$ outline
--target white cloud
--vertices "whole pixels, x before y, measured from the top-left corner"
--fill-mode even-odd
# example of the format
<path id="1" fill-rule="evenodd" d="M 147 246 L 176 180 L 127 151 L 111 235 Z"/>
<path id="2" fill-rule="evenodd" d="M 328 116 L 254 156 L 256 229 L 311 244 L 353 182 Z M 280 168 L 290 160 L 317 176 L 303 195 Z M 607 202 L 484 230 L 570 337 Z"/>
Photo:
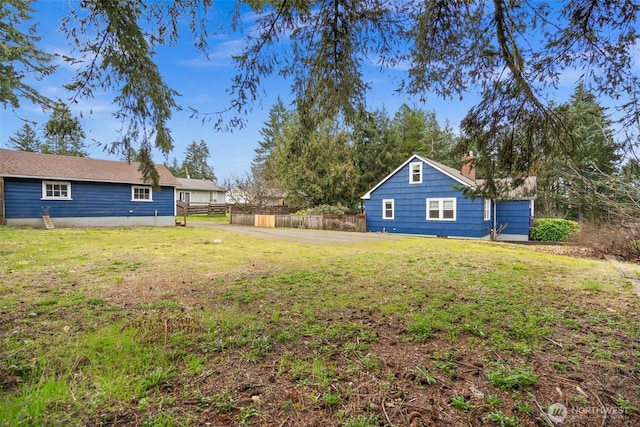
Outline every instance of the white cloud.
<path id="1" fill-rule="evenodd" d="M 181 60 L 177 63 L 183 66 L 196 68 L 203 67 L 209 67 L 232 66 L 233 64 L 231 58 L 232 56 L 241 54 L 245 43 L 243 39 L 237 39 L 219 43 L 209 49 L 208 56 L 202 55 L 192 58 Z"/>

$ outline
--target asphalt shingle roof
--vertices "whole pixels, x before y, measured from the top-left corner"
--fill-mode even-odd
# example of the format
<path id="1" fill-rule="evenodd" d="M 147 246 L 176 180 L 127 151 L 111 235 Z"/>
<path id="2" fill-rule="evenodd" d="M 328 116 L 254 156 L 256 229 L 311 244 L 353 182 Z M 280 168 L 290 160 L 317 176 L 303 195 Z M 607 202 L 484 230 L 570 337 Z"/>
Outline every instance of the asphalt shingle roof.
<path id="1" fill-rule="evenodd" d="M 175 178 L 180 184 L 180 188 L 184 190 L 207 191 L 214 191 L 225 192 L 225 190 L 217 185 L 216 183 L 210 180 L 195 179 L 179 178 Z"/>
<path id="2" fill-rule="evenodd" d="M 127 183 L 132 184 L 145 184 L 137 162 L 126 162 L 67 156 L 0 149 L 0 176 L 48 179 Z M 156 163 L 155 167 L 159 174 L 159 185 L 176 187 L 180 184 L 164 165 Z"/>

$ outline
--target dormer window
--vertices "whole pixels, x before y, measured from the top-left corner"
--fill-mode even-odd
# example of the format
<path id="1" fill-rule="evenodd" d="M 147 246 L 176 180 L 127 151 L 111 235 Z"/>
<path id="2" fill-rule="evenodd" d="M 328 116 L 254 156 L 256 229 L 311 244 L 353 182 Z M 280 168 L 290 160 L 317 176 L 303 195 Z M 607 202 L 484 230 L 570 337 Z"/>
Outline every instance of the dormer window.
<path id="1" fill-rule="evenodd" d="M 417 184 L 422 183 L 422 162 L 414 162 L 410 164 L 409 183 L 412 184 Z"/>

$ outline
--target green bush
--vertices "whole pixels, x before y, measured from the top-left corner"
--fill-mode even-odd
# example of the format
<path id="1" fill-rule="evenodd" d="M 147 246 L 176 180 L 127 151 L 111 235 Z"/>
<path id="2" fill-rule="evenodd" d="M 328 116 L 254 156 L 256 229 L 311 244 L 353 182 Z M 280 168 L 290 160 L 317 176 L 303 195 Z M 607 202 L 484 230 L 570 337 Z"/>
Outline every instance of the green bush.
<path id="1" fill-rule="evenodd" d="M 580 230 L 580 225 L 575 221 L 557 218 L 540 218 L 535 220 L 532 232 L 532 239 L 538 241 L 551 241 L 556 242 L 561 241 Z"/>

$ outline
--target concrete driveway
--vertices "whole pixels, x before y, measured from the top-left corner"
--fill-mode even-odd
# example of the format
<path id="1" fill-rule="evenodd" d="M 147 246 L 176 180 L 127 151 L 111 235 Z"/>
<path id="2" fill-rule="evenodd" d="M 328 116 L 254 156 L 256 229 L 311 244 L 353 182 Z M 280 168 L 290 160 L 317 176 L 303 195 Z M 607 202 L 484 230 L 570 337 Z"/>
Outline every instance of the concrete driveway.
<path id="1" fill-rule="evenodd" d="M 211 228 L 223 230 L 230 232 L 271 240 L 287 241 L 296 243 L 326 245 L 345 245 L 355 243 L 360 243 L 397 240 L 401 236 L 384 233 L 366 233 L 318 230 L 299 229 L 287 228 L 268 228 L 214 223 L 210 222 L 188 222 L 187 227 Z"/>

